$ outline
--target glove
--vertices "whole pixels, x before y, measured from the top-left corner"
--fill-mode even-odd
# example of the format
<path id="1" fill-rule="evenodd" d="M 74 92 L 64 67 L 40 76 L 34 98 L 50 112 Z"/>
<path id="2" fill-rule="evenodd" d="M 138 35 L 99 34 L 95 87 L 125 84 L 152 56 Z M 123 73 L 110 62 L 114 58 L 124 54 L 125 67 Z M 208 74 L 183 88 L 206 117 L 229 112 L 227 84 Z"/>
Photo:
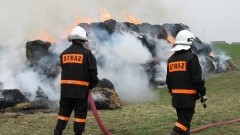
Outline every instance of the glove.
<path id="1" fill-rule="evenodd" d="M 203 105 L 204 108 L 207 108 L 207 95 L 203 95 L 205 96 L 200 96 L 201 100 L 200 100 Z"/>

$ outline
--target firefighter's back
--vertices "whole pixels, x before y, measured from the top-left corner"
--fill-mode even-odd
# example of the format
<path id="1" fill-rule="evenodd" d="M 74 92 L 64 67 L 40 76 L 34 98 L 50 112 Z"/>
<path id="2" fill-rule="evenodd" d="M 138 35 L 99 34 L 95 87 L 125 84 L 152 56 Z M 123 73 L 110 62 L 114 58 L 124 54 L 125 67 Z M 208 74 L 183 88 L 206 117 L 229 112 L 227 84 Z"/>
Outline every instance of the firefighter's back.
<path id="1" fill-rule="evenodd" d="M 190 51 L 188 50 L 184 50 L 176 52 L 169 58 L 168 63 L 169 76 L 168 78 L 169 84 L 171 87 L 172 99 L 172 103 L 173 107 L 178 108 L 188 108 L 195 107 L 195 99 L 196 91 L 192 82 L 191 69 L 192 68 L 190 65 L 192 59 L 197 56 Z"/>
<path id="2" fill-rule="evenodd" d="M 74 43 L 60 55 L 62 71 L 61 78 L 61 97 L 74 98 L 85 98 L 86 95 L 87 97 L 88 91 L 88 87 L 90 79 L 89 77 L 88 68 L 88 58 L 91 52 L 90 51 L 79 44 Z"/>

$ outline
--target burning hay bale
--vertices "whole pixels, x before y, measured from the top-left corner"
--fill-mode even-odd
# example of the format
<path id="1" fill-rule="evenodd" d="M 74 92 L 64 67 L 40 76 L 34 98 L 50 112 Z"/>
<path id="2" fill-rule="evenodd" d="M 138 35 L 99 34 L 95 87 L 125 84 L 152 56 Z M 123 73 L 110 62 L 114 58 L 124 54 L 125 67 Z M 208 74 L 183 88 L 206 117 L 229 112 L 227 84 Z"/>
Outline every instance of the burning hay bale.
<path id="1" fill-rule="evenodd" d="M 96 87 L 96 88 L 91 91 L 92 92 L 94 101 L 97 109 L 108 109 L 112 110 L 119 109 L 122 107 L 122 103 L 120 99 L 114 89 L 112 89 Z"/>
<path id="2" fill-rule="evenodd" d="M 115 46 L 116 42 L 113 40 L 120 40 L 121 35 L 131 35 L 142 43 L 139 44 L 146 47 L 151 54 L 152 59 L 145 63 L 140 65 L 144 67 L 145 71 L 148 76 L 150 84 L 154 86 L 165 85 L 166 63 L 167 59 L 169 54 L 168 54 L 171 47 L 169 43 L 173 44 L 176 36 L 179 31 L 183 30 L 190 29 L 187 25 L 181 23 L 177 23 L 173 24 L 166 23 L 162 25 L 153 25 L 148 23 L 144 23 L 136 24 L 128 22 L 119 22 L 115 20 L 112 19 L 101 22 L 85 23 L 78 24 L 87 31 L 89 37 L 92 42 L 90 48 L 94 50 L 97 61 L 99 67 L 104 68 L 108 63 L 109 56 L 104 54 L 105 50 L 99 50 L 102 48 L 107 48 L 107 45 L 111 46 Z M 48 49 L 51 45 L 51 43 L 35 40 L 27 43 L 27 58 L 31 65 L 36 69 L 41 69 L 38 71 L 40 74 L 44 74 L 50 77 L 56 77 L 60 72 L 57 67 L 58 56 L 55 55 L 48 51 Z M 217 73 L 226 71 L 234 68 L 229 68 L 230 65 L 235 65 L 228 62 L 228 59 L 224 59 L 220 57 L 210 55 L 212 51 L 210 45 L 201 41 L 197 36 L 193 42 L 192 51 L 197 54 L 200 60 L 201 65 L 204 70 L 204 74 L 213 73 Z"/>
<path id="3" fill-rule="evenodd" d="M 37 91 L 36 90 L 36 95 L 34 99 L 31 101 L 31 105 L 30 105 L 29 109 L 52 109 L 54 110 L 58 108 L 58 103 L 55 101 L 51 101 L 48 97 L 46 93 L 39 87 Z"/>
<path id="4" fill-rule="evenodd" d="M 10 112 L 14 112 L 18 113 L 19 112 L 27 114 L 33 114 L 37 112 L 45 112 L 43 113 L 57 112 L 58 107 L 58 103 L 54 102 L 55 101 L 45 100 L 35 100 L 31 102 L 25 102 L 19 103 L 12 107 L 10 107 L 3 109 L 0 110 L 0 113 Z"/>
<path id="5" fill-rule="evenodd" d="M 35 41 L 30 41 L 26 43 L 26 52 L 27 64 L 31 67 L 32 67 L 41 74 L 43 74 L 49 77 L 55 78 L 59 73 L 60 72 L 58 68 L 57 69 L 58 61 L 58 56 L 55 54 L 50 53 L 48 50 L 51 45 L 51 43 L 49 42 L 45 42 L 41 40 L 33 40 Z"/>
<path id="6" fill-rule="evenodd" d="M 12 89 L 8 89 L 6 90 L 0 90 L 0 109 L 4 109 L 8 107 L 12 107 L 20 103 L 27 102 L 29 102 L 27 98 L 20 92 L 21 91 L 16 89 L 10 90 Z"/>
<path id="7" fill-rule="evenodd" d="M 49 100 L 47 99 L 37 99 L 32 101 L 31 100 L 31 104 L 29 108 L 30 109 L 48 109 L 57 110 L 58 108 L 58 102 Z"/>
<path id="8" fill-rule="evenodd" d="M 233 68 L 234 66 L 233 62 L 231 61 L 230 57 L 213 56 L 212 54 L 213 52 L 209 44 L 204 43 L 200 41 L 198 37 L 196 37 L 193 42 L 192 51 L 196 54 L 198 55 L 202 69 L 204 74 L 213 73 L 219 73 L 224 72 L 229 70 L 233 70 L 237 68 Z"/>
<path id="9" fill-rule="evenodd" d="M 32 96 L 28 93 L 22 93 L 20 90 L 16 89 L 10 89 L 0 90 L 0 108 L 1 112 L 6 112 L 10 111 L 11 112 L 15 112 L 29 110 L 48 109 L 56 109 L 58 105 L 55 101 L 53 101 L 49 100 L 46 94 L 39 88 L 37 92 L 36 93 L 36 98 L 32 99 L 34 100 L 30 100 L 26 97 L 30 97 L 29 98 Z"/>
<path id="10" fill-rule="evenodd" d="M 49 55 L 48 48 L 49 48 L 51 44 L 50 42 L 46 42 L 39 40 L 33 40 L 35 41 L 30 41 L 26 43 L 26 55 L 27 61 L 28 61 L 30 66 L 35 66 L 39 65 L 39 60 Z"/>
<path id="11" fill-rule="evenodd" d="M 115 36 L 124 35 L 124 34 L 129 33 L 133 35 L 142 43 L 143 47 L 146 47 L 151 54 L 152 56 L 152 60 L 147 63 L 141 65 L 144 66 L 145 70 L 149 77 L 149 82 L 154 85 L 160 85 L 164 84 L 165 80 L 163 76 L 164 76 L 166 71 L 164 69 L 160 69 L 163 65 L 166 60 L 167 60 L 167 56 L 163 54 L 158 54 L 163 52 L 160 51 L 165 51 L 159 49 L 162 44 L 163 44 L 161 40 L 163 40 L 167 41 L 167 40 L 170 35 L 174 38 L 180 30 L 185 29 L 189 29 L 189 27 L 183 24 L 170 24 L 158 25 L 154 25 L 147 23 L 135 24 L 128 22 L 118 22 L 112 19 L 102 22 L 96 23 L 96 22 L 88 24 L 84 23 L 80 23 L 79 25 L 86 29 L 89 34 L 90 38 L 92 38 L 93 39 L 92 46 L 99 46 L 99 43 L 110 42 L 110 44 L 114 44 L 114 42 L 112 41 Z M 96 50 L 97 54 L 96 55 L 97 60 L 99 65 L 102 67 L 107 63 L 108 63 L 106 56 L 101 52 L 103 51 Z M 168 47 L 164 47 L 161 49 L 165 49 Z"/>
<path id="12" fill-rule="evenodd" d="M 115 91 L 113 84 L 108 80 L 104 78 L 100 80 L 99 79 L 99 83 L 96 88 L 91 91 L 93 95 L 94 102 L 95 102 L 97 110 L 98 109 L 111 109 L 109 110 L 120 109 L 122 107 L 122 103 L 120 99 Z"/>
<path id="13" fill-rule="evenodd" d="M 2 95 L 0 101 L 0 111 L 1 113 L 6 112 L 17 112 L 28 113 L 32 113 L 30 114 L 37 112 L 42 109 L 43 112 L 56 112 L 57 108 L 58 108 L 58 104 L 57 102 L 46 99 L 34 99 L 33 101 L 29 101 L 19 90 L 3 90 L 2 92 L 0 91 Z"/>
<path id="14" fill-rule="evenodd" d="M 165 81 L 164 76 L 166 71 L 158 68 L 163 68 L 164 63 L 167 59 L 163 51 L 167 51 L 166 49 L 161 41 L 162 40 L 168 41 L 173 46 L 175 38 L 179 31 L 184 30 L 191 30 L 187 25 L 181 23 L 177 23 L 173 24 L 166 23 L 162 25 L 154 25 L 147 23 L 136 24 L 128 22 L 118 22 L 112 19 L 102 22 L 96 22 L 88 24 L 84 23 L 80 23 L 79 25 L 86 29 L 90 36 L 93 40 L 92 44 L 96 44 L 92 46 L 99 46 L 98 42 L 102 43 L 107 42 L 113 43 L 112 40 L 113 37 L 119 34 L 124 36 L 124 33 L 129 33 L 136 36 L 137 39 L 141 41 L 142 45 L 148 49 L 152 56 L 153 60 L 148 63 L 145 63 L 144 66 L 149 76 L 149 82 L 155 85 L 162 85 Z M 216 56 L 211 56 L 212 51 L 210 45 L 201 41 L 197 36 L 193 42 L 192 51 L 197 54 L 201 61 L 201 65 L 204 70 L 204 74 L 213 73 L 217 73 L 227 71 L 227 69 L 233 69 L 228 67 L 235 64 L 228 64 L 228 59 L 224 59 L 220 57 Z M 100 51 L 97 50 L 97 59 L 98 63 L 102 66 L 106 63 L 104 54 Z M 158 47 L 159 48 L 165 49 L 159 51 Z M 164 54 L 158 54 L 162 52 Z"/>
<path id="15" fill-rule="evenodd" d="M 203 42 L 197 37 L 194 38 L 192 46 L 191 48 L 194 54 L 198 55 L 202 69 L 204 74 L 213 73 L 218 73 L 227 71 L 229 69 L 234 69 L 229 67 L 232 65 L 234 65 L 232 62 L 232 64 L 228 62 L 229 60 L 229 58 L 222 58 L 218 56 L 211 56 L 212 50 L 209 44 Z M 164 24 L 163 26 L 166 30 L 168 34 L 168 37 L 173 36 L 171 37 L 175 38 L 178 32 L 182 30 L 185 30 L 190 29 L 189 27 L 183 24 Z"/>
<path id="16" fill-rule="evenodd" d="M 98 81 L 100 82 L 97 84 L 98 89 L 99 88 L 104 88 L 111 89 L 115 91 L 114 88 L 114 86 L 112 82 L 105 78 L 102 79 Z"/>

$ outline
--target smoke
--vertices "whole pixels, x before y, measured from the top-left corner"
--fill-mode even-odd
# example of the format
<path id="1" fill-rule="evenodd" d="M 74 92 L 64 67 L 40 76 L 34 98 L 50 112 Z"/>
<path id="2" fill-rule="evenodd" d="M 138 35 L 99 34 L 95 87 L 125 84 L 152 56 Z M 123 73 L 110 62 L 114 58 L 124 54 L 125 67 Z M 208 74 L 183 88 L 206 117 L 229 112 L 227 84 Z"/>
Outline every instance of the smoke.
<path id="1" fill-rule="evenodd" d="M 48 82 L 54 82 L 48 78 L 45 77 L 38 74 L 30 69 L 25 69 L 22 72 L 17 74 L 16 79 L 17 88 L 21 90 L 21 92 L 25 93 L 26 95 L 30 94 L 29 99 L 32 100 L 36 97 L 36 91 L 40 89 L 43 90 L 44 94 L 45 92 L 47 96 L 48 94 L 48 98 L 52 100 L 56 100 L 57 99 L 59 95 L 57 94 L 56 90 L 53 89 L 54 85 Z"/>
<path id="2" fill-rule="evenodd" d="M 232 58 L 222 50 L 215 47 L 214 46 L 213 52 L 214 50 L 214 57 L 217 58 L 218 62 L 219 63 L 214 63 L 214 66 L 217 67 L 223 71 L 227 71 L 230 65 L 229 64 L 231 63 L 226 62 Z"/>
<path id="3" fill-rule="evenodd" d="M 0 63 L 2 64 L 0 70 L 1 75 L 0 76 L 0 81 L 3 85 L 1 89 L 17 89 L 21 90 L 24 94 L 29 95 L 29 100 L 33 100 L 34 99 L 36 95 L 36 91 L 40 88 L 48 95 L 49 99 L 53 100 L 57 98 L 57 93 L 55 89 L 58 87 L 53 86 L 55 85 L 48 82 L 54 82 L 54 81 L 50 79 L 45 77 L 45 76 L 40 74 L 35 70 L 31 68 L 28 68 L 25 63 L 26 57 L 21 57 L 24 55 L 20 55 L 21 50 L 17 50 L 17 49 L 11 46 L 9 47 L 1 47 L 0 55 L 1 53 Z"/>
<path id="4" fill-rule="evenodd" d="M 124 33 L 122 34 L 113 34 L 109 39 L 104 42 L 100 42 L 98 46 L 96 56 L 100 64 L 99 71 L 99 77 L 107 78 L 112 81 L 116 90 L 122 100 L 131 102 L 142 101 L 152 98 L 153 94 L 150 89 L 148 83 L 149 79 L 147 75 L 143 65 L 151 60 L 151 55 L 147 48 L 143 46 L 140 40 L 138 40 L 136 36 L 128 33 Z"/>
<path id="5" fill-rule="evenodd" d="M 92 95 L 95 102 L 98 101 L 99 102 L 103 102 L 107 99 L 100 93 L 95 93 Z"/>
<path id="6" fill-rule="evenodd" d="M 157 44 L 156 45 L 156 51 L 157 57 L 159 64 L 156 65 L 156 76 L 155 80 L 161 82 L 165 82 L 166 78 L 165 76 L 167 73 L 167 59 L 168 59 L 170 55 L 169 51 L 170 53 L 171 45 L 165 40 L 161 40 L 155 39 Z"/>

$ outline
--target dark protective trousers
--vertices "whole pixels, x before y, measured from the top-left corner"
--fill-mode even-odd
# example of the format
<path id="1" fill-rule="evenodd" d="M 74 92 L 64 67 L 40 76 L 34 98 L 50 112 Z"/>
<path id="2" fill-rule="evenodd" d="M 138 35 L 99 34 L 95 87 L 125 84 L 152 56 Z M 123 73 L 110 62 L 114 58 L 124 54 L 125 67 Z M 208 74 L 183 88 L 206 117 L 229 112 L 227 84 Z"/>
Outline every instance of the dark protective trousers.
<path id="1" fill-rule="evenodd" d="M 88 108 L 88 99 L 72 98 L 61 98 L 60 101 L 60 108 L 59 110 L 57 124 L 54 132 L 62 134 L 61 133 L 65 128 L 72 112 L 74 109 L 74 125 L 73 129 L 75 133 L 76 134 L 80 134 L 83 132 L 84 132 L 86 120 Z"/>
<path id="2" fill-rule="evenodd" d="M 190 124 L 194 113 L 195 108 L 176 108 L 177 116 L 178 118 L 175 124 L 175 128 L 174 126 L 173 130 L 181 135 L 190 135 Z"/>

